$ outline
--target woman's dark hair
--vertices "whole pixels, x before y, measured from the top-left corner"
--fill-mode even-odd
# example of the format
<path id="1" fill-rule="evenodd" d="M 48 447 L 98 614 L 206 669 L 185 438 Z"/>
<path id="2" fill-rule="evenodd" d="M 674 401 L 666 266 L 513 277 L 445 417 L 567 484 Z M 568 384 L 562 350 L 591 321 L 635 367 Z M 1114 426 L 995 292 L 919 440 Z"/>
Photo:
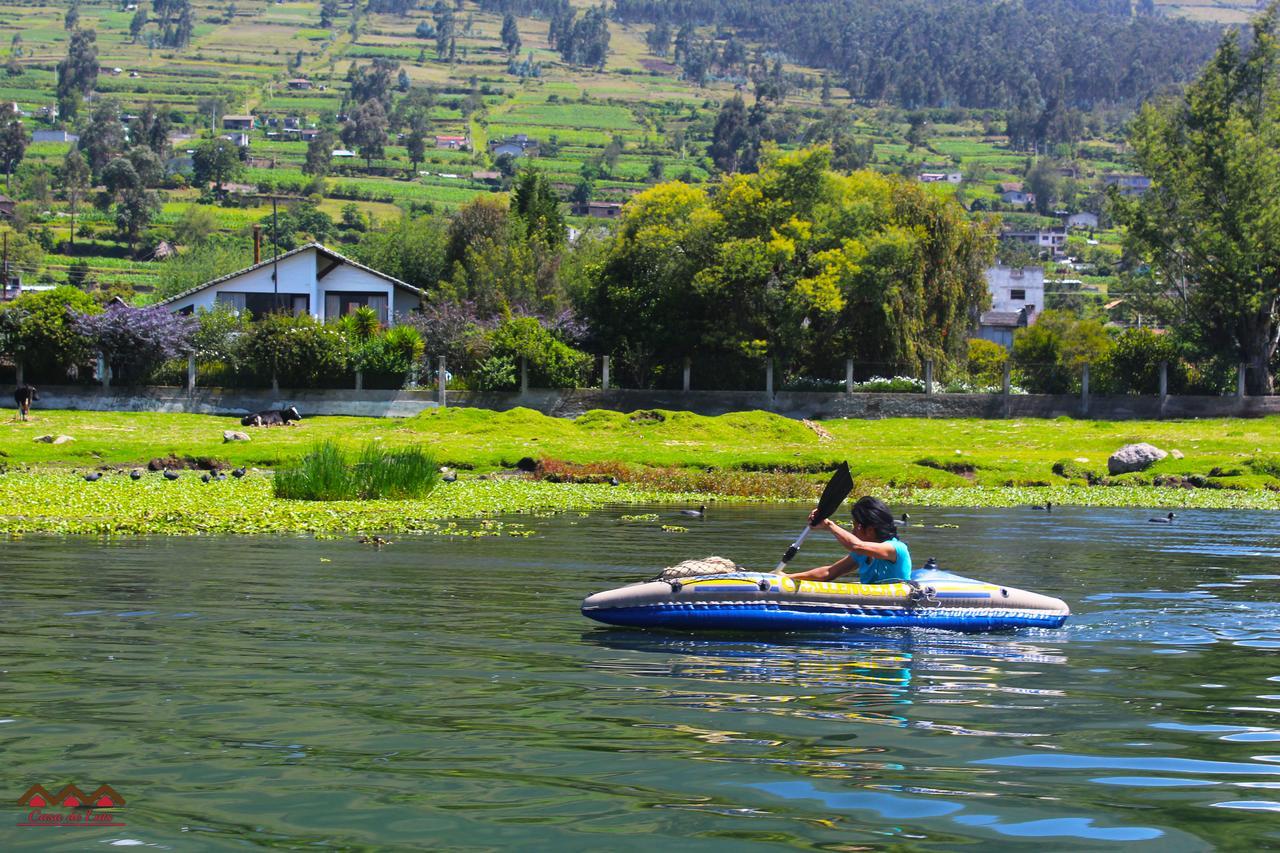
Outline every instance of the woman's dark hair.
<path id="1" fill-rule="evenodd" d="M 864 496 L 855 503 L 851 510 L 851 517 L 854 522 L 871 528 L 875 530 L 880 541 L 886 541 L 897 536 L 897 529 L 895 520 L 887 505 L 876 497 Z"/>

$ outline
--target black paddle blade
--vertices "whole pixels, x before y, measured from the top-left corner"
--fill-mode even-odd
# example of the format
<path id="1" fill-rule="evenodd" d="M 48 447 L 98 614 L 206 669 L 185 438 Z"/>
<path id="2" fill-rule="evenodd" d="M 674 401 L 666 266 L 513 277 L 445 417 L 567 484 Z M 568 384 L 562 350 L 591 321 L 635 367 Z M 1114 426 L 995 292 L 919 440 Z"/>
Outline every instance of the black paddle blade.
<path id="1" fill-rule="evenodd" d="M 812 526 L 817 525 L 832 515 L 853 489 L 853 482 L 847 462 L 842 462 L 837 468 L 824 490 L 819 500 Z"/>

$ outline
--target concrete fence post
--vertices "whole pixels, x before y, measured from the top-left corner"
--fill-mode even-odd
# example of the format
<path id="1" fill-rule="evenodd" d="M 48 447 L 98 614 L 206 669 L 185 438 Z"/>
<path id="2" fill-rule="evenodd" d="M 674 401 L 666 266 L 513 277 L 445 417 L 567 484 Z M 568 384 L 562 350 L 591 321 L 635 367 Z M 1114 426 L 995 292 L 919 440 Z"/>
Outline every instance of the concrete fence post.
<path id="1" fill-rule="evenodd" d="M 1011 398 L 1011 365 L 1006 358 L 1003 367 L 1002 391 L 1003 417 L 1007 418 L 1010 416 Z"/>
<path id="2" fill-rule="evenodd" d="M 766 360 L 766 394 L 772 398 L 774 391 L 774 359 L 771 357 Z"/>
<path id="3" fill-rule="evenodd" d="M 277 375 L 273 373 L 271 383 L 272 393 L 278 397 L 280 391 L 278 377 Z"/>
<path id="4" fill-rule="evenodd" d="M 1239 398 L 1244 398 L 1246 394 L 1246 377 L 1247 365 L 1243 363 L 1238 364 L 1237 387 L 1237 392 L 1236 396 Z"/>
<path id="5" fill-rule="evenodd" d="M 930 395 L 934 394 L 933 385 L 933 369 L 934 363 L 932 359 L 927 359 L 924 364 L 924 372 L 925 394 Z"/>
<path id="6" fill-rule="evenodd" d="M 363 391 L 363 370 L 355 370 L 355 391 Z"/>
<path id="7" fill-rule="evenodd" d="M 110 386 L 110 381 L 109 368 L 102 353 L 97 354 L 97 369 L 102 388 L 107 390 Z"/>
<path id="8" fill-rule="evenodd" d="M 523 356 L 522 355 L 520 363 L 520 392 L 522 396 L 528 392 L 528 372 L 527 357 Z"/>
<path id="9" fill-rule="evenodd" d="M 1159 364 L 1159 416 L 1164 417 L 1168 394 L 1168 361 L 1161 361 Z"/>
<path id="10" fill-rule="evenodd" d="M 854 374 L 854 362 L 852 358 L 846 359 L 845 384 L 845 394 L 853 394 Z"/>
<path id="11" fill-rule="evenodd" d="M 446 392 L 447 380 L 446 357 L 442 355 L 438 360 L 437 385 L 437 403 L 441 408 L 446 407 Z"/>
<path id="12" fill-rule="evenodd" d="M 194 353 L 188 355 L 187 376 L 187 389 L 189 394 L 194 392 L 196 385 L 196 357 Z"/>
<path id="13" fill-rule="evenodd" d="M 688 392 L 691 388 L 691 357 L 685 356 L 683 362 L 683 383 L 682 385 L 683 391 Z"/>
<path id="14" fill-rule="evenodd" d="M 604 355 L 602 358 L 602 391 L 609 391 L 610 379 L 610 356 Z"/>
<path id="15" fill-rule="evenodd" d="M 1086 362 L 1082 367 L 1081 406 L 1082 415 L 1087 416 L 1089 409 L 1089 399 L 1090 393 L 1089 389 L 1090 369 L 1090 365 Z"/>

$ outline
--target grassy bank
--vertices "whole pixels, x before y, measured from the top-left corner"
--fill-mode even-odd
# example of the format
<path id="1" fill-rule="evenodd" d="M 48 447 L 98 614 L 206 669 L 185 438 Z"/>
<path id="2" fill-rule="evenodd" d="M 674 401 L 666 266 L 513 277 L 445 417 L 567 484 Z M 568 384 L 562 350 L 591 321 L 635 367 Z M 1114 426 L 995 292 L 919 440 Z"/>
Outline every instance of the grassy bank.
<path id="1" fill-rule="evenodd" d="M 41 411 L 33 422 L 0 421 L 0 453 L 7 472 L 0 480 L 0 532 L 136 533 L 303 532 L 322 534 L 357 531 L 484 532 L 482 528 L 449 528 L 442 520 L 490 514 L 589 509 L 607 504 L 737 499 L 813 499 L 836 460 L 849 460 L 859 491 L 879 494 L 900 505 L 1013 506 L 1050 501 L 1064 505 L 1280 509 L 1280 419 L 1149 422 L 929 420 L 828 421 L 815 430 L 801 422 L 757 412 L 710 418 L 679 412 L 591 412 L 573 421 L 545 417 L 525 409 L 502 413 L 470 409 L 447 409 L 404 420 L 311 417 L 301 427 L 251 430 L 252 441 L 223 443 L 222 430 L 239 426 L 231 418 L 194 415 Z M 276 500 L 266 474 L 205 484 L 193 472 L 172 483 L 151 472 L 135 483 L 123 472 L 157 459 L 207 465 L 271 469 L 296 460 L 319 441 L 330 441 L 351 454 L 372 442 L 385 449 L 424 445 L 462 477 L 419 500 L 322 502 Z M 1105 477 L 1107 455 L 1132 440 L 1180 451 L 1142 474 Z M 538 479 L 487 478 L 488 473 L 513 467 L 525 456 L 540 461 Z M 34 441 L 40 435 L 69 435 L 75 440 L 58 446 Z M 93 469 L 107 472 L 98 482 L 85 482 L 79 473 Z"/>

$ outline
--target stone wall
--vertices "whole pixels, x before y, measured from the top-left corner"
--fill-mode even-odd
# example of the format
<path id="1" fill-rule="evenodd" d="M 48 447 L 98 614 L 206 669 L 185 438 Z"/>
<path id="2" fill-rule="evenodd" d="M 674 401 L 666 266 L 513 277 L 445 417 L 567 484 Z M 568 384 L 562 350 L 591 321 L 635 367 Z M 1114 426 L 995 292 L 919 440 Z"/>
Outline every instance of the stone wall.
<path id="1" fill-rule="evenodd" d="M 912 417 L 1026 418 L 1085 417 L 1108 420 L 1210 417 L 1254 417 L 1280 413 L 1280 397 L 1126 397 L 1098 396 L 1089 398 L 1086 412 L 1080 395 L 921 394 L 780 392 L 771 397 L 764 392 L 603 390 L 530 390 L 524 393 L 448 392 L 446 405 L 501 410 L 524 407 L 559 417 L 575 417 L 591 409 L 631 410 L 659 408 L 717 415 L 735 411 L 770 410 L 789 417 L 814 419 Z M 199 388 L 190 393 L 181 387 L 125 387 L 41 386 L 36 408 L 101 411 L 178 412 L 240 416 L 247 412 L 295 405 L 303 414 L 378 417 L 408 417 L 439 406 L 436 391 L 323 390 L 247 390 Z"/>

